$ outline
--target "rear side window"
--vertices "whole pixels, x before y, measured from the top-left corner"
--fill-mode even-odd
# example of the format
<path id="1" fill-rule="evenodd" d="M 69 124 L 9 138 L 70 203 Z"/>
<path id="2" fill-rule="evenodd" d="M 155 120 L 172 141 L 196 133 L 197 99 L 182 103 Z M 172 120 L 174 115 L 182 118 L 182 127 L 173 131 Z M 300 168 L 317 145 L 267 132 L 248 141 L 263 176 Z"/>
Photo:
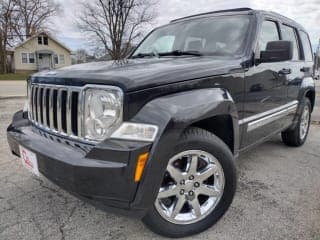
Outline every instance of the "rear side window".
<path id="1" fill-rule="evenodd" d="M 311 46 L 310 41 L 308 36 L 305 32 L 301 31 L 299 31 L 301 40 L 304 53 L 305 61 L 313 61 L 313 55 Z"/>
<path id="2" fill-rule="evenodd" d="M 294 28 L 284 25 L 282 25 L 282 30 L 281 28 L 282 34 L 282 36 L 283 40 L 290 41 L 293 43 L 293 55 L 292 60 L 299 60 L 299 50 L 297 40 L 296 32 Z"/>
<path id="3" fill-rule="evenodd" d="M 266 49 L 267 43 L 271 41 L 276 41 L 280 40 L 278 28 L 276 23 L 272 21 L 264 21 L 262 24 L 261 32 L 259 40 L 259 47 L 260 51 L 265 51 Z"/>

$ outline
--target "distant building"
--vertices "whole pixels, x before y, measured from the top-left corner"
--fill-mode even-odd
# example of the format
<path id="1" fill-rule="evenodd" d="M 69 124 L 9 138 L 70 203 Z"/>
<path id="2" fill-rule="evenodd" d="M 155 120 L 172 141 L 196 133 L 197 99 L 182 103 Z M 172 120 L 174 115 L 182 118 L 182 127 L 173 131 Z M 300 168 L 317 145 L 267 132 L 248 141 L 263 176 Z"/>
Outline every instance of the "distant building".
<path id="1" fill-rule="evenodd" d="M 84 49 L 78 49 L 78 50 L 72 53 L 71 58 L 72 60 L 72 64 L 80 64 L 85 63 L 98 61 L 97 60 L 95 57 L 95 56 L 88 54 L 88 52 Z"/>
<path id="2" fill-rule="evenodd" d="M 18 45 L 8 53 L 8 63 L 9 68 L 12 72 L 19 73 L 26 73 L 54 69 L 71 65 L 71 50 L 56 39 L 49 35 L 48 33 L 43 32 L 35 35 L 23 42 Z"/>

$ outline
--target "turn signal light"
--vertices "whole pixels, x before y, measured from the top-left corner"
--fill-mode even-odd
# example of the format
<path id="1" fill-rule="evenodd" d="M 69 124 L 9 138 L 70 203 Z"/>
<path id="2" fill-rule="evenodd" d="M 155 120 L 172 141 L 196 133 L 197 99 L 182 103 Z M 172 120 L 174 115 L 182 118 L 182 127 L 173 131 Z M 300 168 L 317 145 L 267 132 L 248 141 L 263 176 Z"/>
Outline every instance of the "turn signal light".
<path id="1" fill-rule="evenodd" d="M 149 153 L 144 153 L 139 155 L 136 167 L 134 180 L 135 182 L 139 182 L 141 179 L 145 166 L 146 163 L 148 159 L 149 155 Z"/>

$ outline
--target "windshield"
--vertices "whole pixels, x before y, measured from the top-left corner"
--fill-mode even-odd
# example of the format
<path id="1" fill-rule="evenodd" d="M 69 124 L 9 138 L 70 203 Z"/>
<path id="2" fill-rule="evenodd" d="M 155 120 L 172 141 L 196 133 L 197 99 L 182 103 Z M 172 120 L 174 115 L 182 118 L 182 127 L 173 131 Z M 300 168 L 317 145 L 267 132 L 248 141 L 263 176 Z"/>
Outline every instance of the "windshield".
<path id="1" fill-rule="evenodd" d="M 173 55 L 184 55 L 182 54 L 192 55 L 193 52 L 195 56 L 203 55 L 234 56 L 241 54 L 243 52 L 245 40 L 249 27 L 250 19 L 250 15 L 238 15 L 234 16 L 223 16 L 197 19 L 197 20 L 179 22 L 158 28 L 150 34 L 134 52 L 131 57 L 162 56 L 169 56 L 171 52 Z"/>

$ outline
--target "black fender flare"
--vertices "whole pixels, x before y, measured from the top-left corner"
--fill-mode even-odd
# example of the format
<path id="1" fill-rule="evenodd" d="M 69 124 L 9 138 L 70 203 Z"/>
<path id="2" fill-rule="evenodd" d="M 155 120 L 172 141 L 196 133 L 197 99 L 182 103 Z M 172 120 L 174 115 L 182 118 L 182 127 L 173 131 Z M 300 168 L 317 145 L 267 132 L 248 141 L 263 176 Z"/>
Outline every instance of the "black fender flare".
<path id="1" fill-rule="evenodd" d="M 302 109 L 303 107 L 302 102 L 309 92 L 310 92 L 315 95 L 313 96 L 315 97 L 316 91 L 315 87 L 315 83 L 314 79 L 310 76 L 311 77 L 304 77 L 302 81 L 300 89 L 298 95 L 298 99 L 297 99 L 299 102 L 295 117 L 294 118 L 292 126 L 291 125 L 290 129 L 294 129 L 298 123 L 300 114 L 302 113 L 303 109 Z M 315 104 L 315 98 L 311 101 L 312 106 L 316 105 Z"/>
<path id="2" fill-rule="evenodd" d="M 148 210 L 155 200 L 168 162 L 173 153 L 173 147 L 187 127 L 196 122 L 219 115 L 224 115 L 228 114 L 232 117 L 234 137 L 234 154 L 237 155 L 239 146 L 239 135 L 238 112 L 231 96 L 227 90 L 219 88 L 208 88 L 182 92 L 161 97 L 153 100 L 145 105 L 131 121 L 135 122 L 153 124 L 159 127 L 158 133 L 150 152 L 150 156 L 145 168 L 143 175 L 138 187 L 134 201 L 130 204 L 131 208 Z"/>

